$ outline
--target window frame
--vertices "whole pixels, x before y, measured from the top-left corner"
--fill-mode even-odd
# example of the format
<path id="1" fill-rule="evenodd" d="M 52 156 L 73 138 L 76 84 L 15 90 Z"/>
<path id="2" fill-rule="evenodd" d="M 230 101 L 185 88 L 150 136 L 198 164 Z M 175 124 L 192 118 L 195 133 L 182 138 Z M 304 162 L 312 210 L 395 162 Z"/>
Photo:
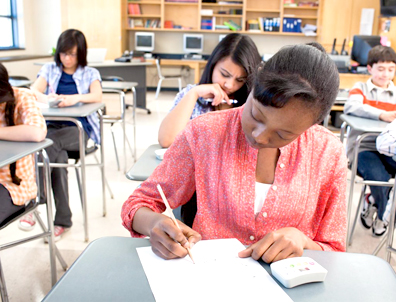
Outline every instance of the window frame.
<path id="1" fill-rule="evenodd" d="M 0 51 L 18 50 L 25 49 L 21 47 L 20 46 L 18 25 L 17 4 L 16 0 L 8 0 L 10 3 L 10 15 L 0 15 L 0 17 L 4 18 L 8 18 L 11 20 L 12 32 L 12 40 L 13 45 L 8 47 L 1 47 L 0 45 Z"/>

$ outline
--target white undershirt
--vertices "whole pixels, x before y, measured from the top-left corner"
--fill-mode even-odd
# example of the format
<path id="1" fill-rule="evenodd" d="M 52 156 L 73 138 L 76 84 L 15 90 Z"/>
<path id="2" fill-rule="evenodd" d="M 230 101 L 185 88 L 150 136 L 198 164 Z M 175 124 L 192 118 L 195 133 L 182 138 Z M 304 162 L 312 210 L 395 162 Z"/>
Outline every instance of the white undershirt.
<path id="1" fill-rule="evenodd" d="M 254 212 L 256 216 L 261 210 L 264 204 L 266 197 L 271 186 L 270 184 L 266 184 L 257 182 L 255 184 L 255 195 Z"/>

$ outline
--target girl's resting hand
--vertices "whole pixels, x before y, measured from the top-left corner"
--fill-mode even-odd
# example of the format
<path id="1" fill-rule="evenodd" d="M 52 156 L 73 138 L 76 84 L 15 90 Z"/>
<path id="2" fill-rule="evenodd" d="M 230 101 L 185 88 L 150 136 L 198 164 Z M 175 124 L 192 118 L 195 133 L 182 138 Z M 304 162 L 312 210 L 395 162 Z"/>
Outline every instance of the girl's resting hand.
<path id="1" fill-rule="evenodd" d="M 260 258 L 267 263 L 278 261 L 283 259 L 302 256 L 304 248 L 306 247 L 308 237 L 299 230 L 292 227 L 286 227 L 266 234 L 263 238 L 238 254 L 239 257 L 244 258 L 251 256 L 253 259 L 257 260 Z"/>
<path id="2" fill-rule="evenodd" d="M 59 95 L 59 99 L 63 99 L 62 100 L 58 105 L 58 107 L 67 107 L 72 106 L 79 102 L 79 96 L 78 94 L 76 95 Z"/>
<path id="3" fill-rule="evenodd" d="M 153 252 L 158 256 L 164 259 L 182 258 L 186 256 L 187 252 L 186 248 L 192 248 L 194 244 L 201 240 L 201 235 L 187 226 L 183 222 L 178 221 L 181 231 L 178 228 L 174 223 L 169 217 L 165 216 L 165 218 L 160 220 L 150 231 L 150 240 Z"/>
<path id="4" fill-rule="evenodd" d="M 211 98 L 213 99 L 212 103 L 213 107 L 219 105 L 224 99 L 227 103 L 227 104 L 231 105 L 231 102 L 226 92 L 222 89 L 220 85 L 216 83 L 217 84 L 206 84 L 198 85 L 193 88 L 198 97 L 201 97 L 205 99 Z"/>

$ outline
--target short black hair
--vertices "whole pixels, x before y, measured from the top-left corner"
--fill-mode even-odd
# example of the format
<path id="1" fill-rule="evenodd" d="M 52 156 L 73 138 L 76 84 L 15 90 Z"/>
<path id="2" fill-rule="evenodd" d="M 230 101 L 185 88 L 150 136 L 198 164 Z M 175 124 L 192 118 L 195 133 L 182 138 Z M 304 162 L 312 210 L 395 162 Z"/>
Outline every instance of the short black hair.
<path id="1" fill-rule="evenodd" d="M 84 35 L 81 31 L 74 29 L 68 29 L 61 34 L 58 39 L 57 44 L 56 50 L 54 58 L 57 66 L 61 67 L 60 53 L 65 53 L 69 51 L 74 47 L 77 46 L 77 53 L 78 65 L 82 67 L 87 66 L 87 43 Z"/>
<path id="2" fill-rule="evenodd" d="M 294 99 L 298 99 L 309 108 L 313 110 L 315 123 L 321 122 L 329 112 L 336 98 L 339 88 L 339 74 L 336 66 L 326 53 L 323 47 L 319 44 L 315 42 L 310 44 L 288 46 L 284 47 L 279 51 L 267 62 L 258 71 L 254 82 L 253 97 L 263 105 L 277 108 L 281 108 L 286 105 L 289 100 Z"/>
<path id="3" fill-rule="evenodd" d="M 370 50 L 368 56 L 368 60 L 367 65 L 372 67 L 375 64 L 381 62 L 392 62 L 396 64 L 396 54 L 394 50 L 390 47 L 383 46 L 381 45 L 377 45 Z"/>
<path id="4" fill-rule="evenodd" d="M 204 70 L 199 84 L 208 84 L 212 83 L 212 75 L 216 64 L 224 58 L 230 57 L 233 62 L 243 68 L 248 77 L 246 82 L 239 90 L 234 93 L 234 98 L 238 100 L 238 103 L 233 106 L 240 106 L 244 104 L 252 88 L 252 81 L 254 78 L 254 73 L 261 61 L 260 55 L 256 46 L 252 39 L 248 36 L 236 33 L 232 33 L 223 38 L 215 48 L 209 58 Z"/>

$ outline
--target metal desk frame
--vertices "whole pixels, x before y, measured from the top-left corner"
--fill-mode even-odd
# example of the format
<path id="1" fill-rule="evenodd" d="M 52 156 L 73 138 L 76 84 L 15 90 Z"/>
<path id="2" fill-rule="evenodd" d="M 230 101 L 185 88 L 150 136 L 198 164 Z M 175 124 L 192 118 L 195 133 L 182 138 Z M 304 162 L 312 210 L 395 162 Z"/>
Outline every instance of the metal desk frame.
<path id="1" fill-rule="evenodd" d="M 65 168 L 69 167 L 80 168 L 81 170 L 82 194 L 81 193 L 82 202 L 84 225 L 85 241 L 89 242 L 88 229 L 87 202 L 86 181 L 86 173 L 85 168 L 88 166 L 96 166 L 101 169 L 102 183 L 103 209 L 103 216 L 106 216 L 106 207 L 105 184 L 104 154 L 104 150 L 103 143 L 104 145 L 103 126 L 103 116 L 101 110 L 105 105 L 102 103 L 90 103 L 77 106 L 77 108 L 85 107 L 86 111 L 82 114 L 78 114 L 76 108 L 72 107 L 41 109 L 44 117 L 47 121 L 69 121 L 75 124 L 79 131 L 79 142 L 80 148 L 79 152 L 80 156 L 80 162 L 75 164 L 50 163 L 50 167 L 55 168 Z M 84 138 L 85 134 L 82 124 L 77 118 L 80 117 L 85 117 L 95 112 L 99 114 L 100 128 L 101 144 L 100 148 L 101 154 L 101 161 L 97 164 L 85 164 L 85 142 Z M 73 112 L 69 112 L 70 115 L 62 111 L 66 110 L 71 108 Z"/>
<path id="2" fill-rule="evenodd" d="M 346 127 L 348 126 L 363 133 L 357 137 L 354 143 L 354 153 L 351 170 L 351 179 L 348 200 L 347 212 L 348 226 L 347 243 L 349 246 L 352 242 L 352 235 L 354 231 L 355 223 L 350 229 L 350 220 L 353 196 L 354 186 L 355 180 L 357 173 L 358 158 L 359 148 L 364 139 L 370 136 L 377 136 L 384 130 L 388 123 L 380 121 L 372 120 L 343 114 L 339 117 L 344 121 L 341 127 L 341 131 L 340 138 L 342 143 L 345 135 Z M 396 249 L 392 247 L 394 228 L 396 204 L 396 195 L 394 193 L 392 205 L 390 222 L 388 228 L 387 243 L 387 261 L 391 262 L 391 252 L 396 253 Z M 396 188 L 396 182 L 394 183 L 378 181 L 363 180 L 358 182 L 364 185 L 383 186 Z M 382 245 L 380 244 L 374 252 L 376 254 Z M 356 212 L 358 216 L 359 207 Z"/>
<path id="3" fill-rule="evenodd" d="M 28 142 L 0 141 L 0 145 L 2 148 L 2 155 L 0 159 L 0 167 L 8 165 L 26 156 L 35 153 L 35 161 L 36 175 L 38 175 L 37 171 L 38 163 L 37 158 L 39 153 L 41 155 L 43 163 L 44 175 L 44 186 L 46 189 L 47 203 L 46 201 L 47 213 L 47 226 L 46 228 L 38 213 L 36 216 L 40 225 L 44 229 L 42 233 L 0 245 L 0 251 L 17 246 L 17 245 L 41 238 L 48 237 L 49 245 L 50 259 L 51 281 L 53 287 L 57 281 L 56 261 L 55 257 L 56 255 L 65 271 L 68 267 L 55 244 L 54 238 L 53 211 L 52 207 L 51 188 L 49 161 L 45 148 L 53 144 L 50 139 L 46 139 L 43 141 L 38 143 Z M 6 289 L 4 276 L 2 275 L 0 279 L 0 287 L 2 287 L 1 296 L 2 294 L 2 301 L 8 301 L 8 295 Z M 40 194 L 40 187 L 38 184 L 36 201 L 39 202 Z M 23 152 L 16 152 L 15 150 L 20 151 L 17 149 L 22 147 L 23 147 Z M 7 158 L 3 158 L 4 154 L 6 154 Z M 12 153 L 11 157 L 8 153 Z"/>
<path id="4" fill-rule="evenodd" d="M 127 158 L 126 151 L 126 141 L 129 143 L 127 139 L 125 127 L 125 116 L 126 108 L 125 95 L 124 90 L 132 90 L 132 100 L 133 108 L 132 112 L 133 126 L 134 145 L 133 150 L 133 157 L 135 162 L 137 160 L 136 155 L 136 101 L 137 99 L 135 86 L 136 88 L 139 84 L 135 82 L 121 82 L 103 81 L 102 84 L 103 92 L 112 93 L 118 93 L 122 92 L 120 96 L 121 98 L 121 116 L 120 118 L 122 126 L 123 132 L 123 142 L 124 164 L 124 173 L 126 173 Z M 118 119 L 113 117 L 108 117 L 104 116 L 105 121 L 114 122 L 118 122 Z"/>

